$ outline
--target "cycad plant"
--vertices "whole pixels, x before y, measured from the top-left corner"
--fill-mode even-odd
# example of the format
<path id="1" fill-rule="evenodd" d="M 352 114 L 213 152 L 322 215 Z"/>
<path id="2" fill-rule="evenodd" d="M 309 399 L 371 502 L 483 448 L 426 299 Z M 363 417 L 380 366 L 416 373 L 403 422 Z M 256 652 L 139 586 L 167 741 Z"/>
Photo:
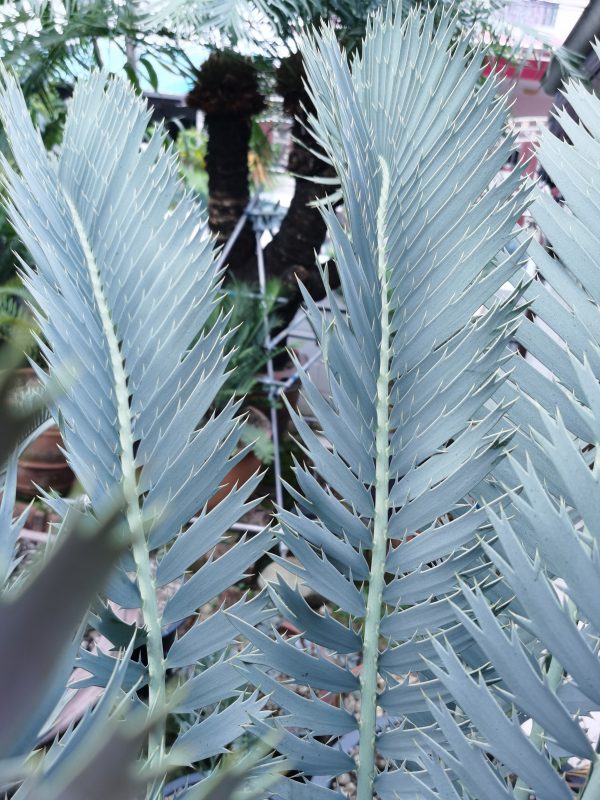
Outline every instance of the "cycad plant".
<path id="1" fill-rule="evenodd" d="M 577 123 L 563 110 L 557 115 L 568 142 L 545 132 L 537 155 L 565 198 L 562 208 L 549 195 L 539 197 L 532 207 L 533 216 L 552 244 L 553 258 L 536 243 L 530 248 L 544 282 L 538 282 L 533 308 L 554 334 L 543 337 L 531 327 L 529 339 L 551 360 L 557 380 L 552 395 L 528 400 L 534 425 L 528 461 L 511 460 L 512 488 L 502 508 L 488 511 L 499 541 L 489 553 L 521 608 L 502 627 L 479 592 L 462 587 L 467 608 L 455 612 L 496 667 L 504 689 L 488 687 L 465 672 L 460 652 L 446 643 L 435 648 L 442 664 L 432 668 L 459 705 L 455 713 L 430 706 L 449 743 L 444 747 L 429 742 L 430 754 L 460 778 L 463 794 L 452 788 L 437 762 L 436 792 L 426 792 L 425 797 L 519 798 L 540 797 L 568 799 L 575 796 L 565 777 L 570 757 L 590 762 L 587 780 L 577 796 L 590 800 L 600 797 L 600 766 L 587 715 L 599 710 L 598 609 L 598 483 L 597 446 L 600 441 L 600 395 L 598 287 L 600 230 L 596 211 L 600 197 L 600 100 L 579 84 L 569 84 L 564 96 L 577 115 Z M 466 716 L 474 722 L 477 732 L 466 737 L 459 721 Z M 508 699 L 513 709 L 512 720 L 500 709 Z M 530 732 L 518 724 L 524 717 L 533 720 Z"/>
<path id="2" fill-rule="evenodd" d="M 230 525 L 253 504 L 247 499 L 258 483 L 258 476 L 234 491 L 212 511 L 203 510 L 234 463 L 246 454 L 235 450 L 242 430 L 234 401 L 212 416 L 208 409 L 226 377 L 224 318 L 202 330 L 217 301 L 219 278 L 211 244 L 195 202 L 188 196 L 181 198 L 173 154 L 164 150 L 161 130 L 144 143 L 150 113 L 125 83 L 96 72 L 76 87 L 59 155 L 48 154 L 32 124 L 16 80 L 3 72 L 0 90 L 0 113 L 19 173 L 5 163 L 13 224 L 35 260 L 35 269 L 23 264 L 23 279 L 35 302 L 35 314 L 44 340 L 39 344 L 50 371 L 37 370 L 43 383 L 52 387 L 52 411 L 59 423 L 69 459 L 89 501 L 90 514 L 97 513 L 109 502 L 122 506 L 131 546 L 111 574 L 95 612 L 95 623 L 117 647 L 146 645 L 147 666 L 126 656 L 82 652 L 78 662 L 91 673 L 89 684 L 113 686 L 116 672 L 125 691 L 146 687 L 146 765 L 157 777 L 152 796 L 159 796 L 167 765 L 186 765 L 218 753 L 244 730 L 253 716 L 261 717 L 262 700 L 238 694 L 244 679 L 229 665 L 225 654 L 235 632 L 221 613 L 194 625 L 165 652 L 161 628 L 188 617 L 238 580 L 270 544 L 269 532 L 242 539 L 226 553 L 183 580 L 188 568 L 217 544 Z M 190 712 L 194 721 L 169 748 L 167 763 L 164 717 L 169 710 Z M 136 631 L 113 617 L 108 600 L 126 608 L 139 608 L 143 626 Z M 264 599 L 238 602 L 235 613 L 254 623 L 264 615 Z M 167 703 L 167 669 L 190 667 L 183 680 Z M 165 605 L 158 607 L 157 588 L 175 584 Z M 48 778 L 44 767 L 31 791 Z M 69 505 L 49 500 L 60 513 Z M 208 707 L 213 713 L 199 716 Z"/>
<path id="3" fill-rule="evenodd" d="M 290 568 L 338 610 L 334 615 L 313 612 L 298 593 L 282 582 L 270 590 L 275 605 L 302 633 L 314 653 L 298 652 L 298 643 L 270 638 L 240 621 L 237 626 L 258 650 L 246 656 L 248 678 L 273 696 L 284 712 L 274 723 L 282 733 L 280 748 L 308 776 L 333 775 L 357 769 L 357 798 L 413 797 L 414 775 L 429 779 L 418 767 L 419 739 L 425 730 L 436 740 L 441 736 L 427 699 L 449 696 L 430 666 L 440 660 L 427 632 L 432 630 L 459 646 L 470 667 L 493 681 L 497 675 L 454 611 L 461 606 L 458 578 L 481 587 L 499 612 L 507 599 L 486 552 L 485 513 L 476 503 L 507 442 L 506 406 L 499 402 L 510 356 L 508 345 L 520 316 L 519 287 L 500 302 L 493 295 L 519 272 L 522 246 L 510 256 L 505 248 L 528 199 L 516 172 L 495 189 L 488 186 L 514 146 L 502 135 L 507 113 L 495 81 L 480 83 L 482 52 L 462 40 L 452 45 L 456 21 L 446 13 L 436 29 L 433 14 L 402 16 L 391 11 L 373 16 L 361 52 L 348 63 L 330 27 L 302 43 L 314 113 L 310 120 L 315 136 L 336 168 L 349 224 L 345 231 L 330 207 L 324 213 L 334 248 L 347 314 L 340 313 L 323 276 L 333 315 L 325 318 L 306 294 L 307 311 L 323 351 L 332 395 L 325 400 L 303 373 L 303 390 L 330 448 L 292 411 L 311 468 L 297 464 L 296 511 L 279 510 L 279 537 L 300 564 Z M 335 736 L 359 728 L 357 758 L 314 738 Z M 303 700 L 255 664 L 264 665 L 311 689 L 311 695 Z M 336 704 L 334 699 L 356 692 L 361 703 L 358 719 Z M 320 797 L 323 790 L 294 783 L 299 796 Z M 378 723 L 378 707 L 388 716 Z"/>
<path id="4" fill-rule="evenodd" d="M 268 736 L 296 769 L 274 789 L 283 800 L 339 798 L 334 777 L 355 770 L 358 800 L 409 798 L 570 798 L 560 770 L 566 754 L 590 759 L 593 767 L 584 798 L 599 798 L 597 757 L 578 722 L 598 701 L 596 445 L 600 410 L 597 245 L 599 102 L 580 89 L 569 88 L 569 99 L 583 123 L 561 116 L 570 144 L 545 137 L 541 159 L 567 199 L 563 210 L 547 197 L 534 203 L 535 217 L 548 234 L 555 254 L 529 246 L 544 281 L 528 282 L 522 267 L 527 241 L 513 248 L 515 225 L 530 199 L 516 171 L 499 185 L 490 185 L 514 145 L 505 135 L 506 109 L 495 80 L 479 80 L 484 51 L 455 36 L 456 20 L 449 14 L 402 15 L 391 8 L 372 17 L 362 49 L 348 62 L 329 26 L 301 43 L 312 104 L 311 131 L 337 172 L 348 222 L 344 228 L 327 202 L 323 209 L 340 274 L 344 309 L 339 308 L 323 275 L 332 314 L 323 314 L 305 293 L 307 311 L 323 351 L 331 394 L 323 398 L 299 365 L 305 395 L 323 436 L 292 411 L 308 463 L 296 465 L 295 509 L 278 511 L 277 536 L 296 559 L 285 563 L 330 604 L 318 613 L 283 580 L 262 595 L 200 621 L 195 611 L 233 583 L 273 543 L 269 531 L 239 542 L 222 556 L 191 570 L 248 507 L 258 476 L 209 511 L 203 510 L 236 458 L 241 426 L 234 399 L 212 416 L 209 410 L 227 377 L 226 319 L 215 317 L 219 279 L 210 241 L 193 200 L 178 191 L 176 168 L 158 130 L 145 142 L 148 113 L 129 87 L 97 72 L 76 88 L 60 152 L 47 154 L 14 79 L 1 73 L 0 112 L 18 170 L 5 165 L 14 224 L 36 264 L 22 270 L 34 302 L 49 374 L 38 369 L 87 500 L 82 507 L 52 497 L 46 498 L 66 519 L 92 527 L 91 541 L 99 540 L 95 519 L 111 503 L 120 515 L 120 557 L 93 606 L 93 624 L 116 645 L 112 654 L 80 653 L 79 662 L 105 691 L 99 706 L 37 762 L 26 757 L 41 740 L 73 659 L 56 655 L 80 644 L 77 613 L 104 578 L 99 570 L 69 617 L 69 633 L 53 651 L 58 679 L 32 714 L 22 739 L 0 734 L 0 781 L 22 781 L 15 798 L 81 798 L 81 764 L 99 771 L 101 744 L 133 764 L 120 786 L 94 783 L 106 796 L 159 798 L 168 768 L 194 765 L 220 752 L 242 735 Z M 2 508 L 3 556 L 10 574 L 15 530 L 5 489 Z M 273 608 L 302 633 L 292 640 L 264 631 Z M 191 714 L 191 725 L 170 742 L 164 719 L 170 711 Z M 117 620 L 108 601 L 140 610 L 143 625 L 136 630 Z M 194 624 L 167 649 L 162 628 L 187 617 Z M 0 631 L 7 639 L 15 622 L 1 602 Z M 339 737 L 357 732 L 356 753 L 337 747 Z M 171 583 L 174 591 L 161 609 L 156 590 Z M 252 644 L 233 655 L 236 630 Z M 281 711 L 269 720 L 262 693 Z M 211 778 L 187 799 L 213 791 Z M 144 644 L 148 665 L 130 654 Z M 516 352 L 515 339 L 529 351 L 527 361 Z M 183 670 L 171 691 L 170 670 Z M 309 779 L 325 776 L 333 791 Z M 530 735 L 519 726 L 533 717 Z"/>

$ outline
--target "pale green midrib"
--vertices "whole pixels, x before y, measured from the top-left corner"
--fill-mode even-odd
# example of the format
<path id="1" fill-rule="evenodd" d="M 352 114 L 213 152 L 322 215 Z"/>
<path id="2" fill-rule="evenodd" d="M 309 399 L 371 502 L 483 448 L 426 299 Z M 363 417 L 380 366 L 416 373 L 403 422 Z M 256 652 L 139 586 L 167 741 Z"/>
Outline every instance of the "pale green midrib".
<path id="1" fill-rule="evenodd" d="M 376 454 L 375 507 L 373 529 L 373 543 L 364 629 L 363 668 L 361 675 L 361 702 L 357 786 L 357 800 L 372 800 L 374 793 L 373 786 L 375 771 L 375 748 L 379 643 L 379 633 L 382 611 L 388 529 L 389 481 L 389 430 L 390 330 L 389 285 L 386 255 L 386 222 L 389 197 L 389 170 L 386 161 L 380 157 L 382 181 L 377 216 L 378 262 L 378 277 L 381 289 L 381 339 L 376 401 Z"/>
<path id="2" fill-rule="evenodd" d="M 117 335 L 115 331 L 106 297 L 103 290 L 100 274 L 83 222 L 74 203 L 67 193 L 62 190 L 72 215 L 74 226 L 83 248 L 93 293 L 109 352 L 111 370 L 114 378 L 114 387 L 117 406 L 118 429 L 121 452 L 122 487 L 127 510 L 127 518 L 132 540 L 132 549 L 136 567 L 138 584 L 141 598 L 143 620 L 147 634 L 149 712 L 162 709 L 165 697 L 165 676 L 160 619 L 155 586 L 139 501 L 134 452 L 134 443 L 126 373 Z M 151 732 L 148 745 L 149 761 L 153 763 L 162 758 L 164 751 L 164 734 L 158 725 Z"/>

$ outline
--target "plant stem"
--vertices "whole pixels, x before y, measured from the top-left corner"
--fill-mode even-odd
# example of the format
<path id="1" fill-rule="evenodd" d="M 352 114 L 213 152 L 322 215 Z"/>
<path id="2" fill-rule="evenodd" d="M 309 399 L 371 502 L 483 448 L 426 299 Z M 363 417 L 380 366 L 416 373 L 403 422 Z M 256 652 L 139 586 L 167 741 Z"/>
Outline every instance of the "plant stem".
<path id="1" fill-rule="evenodd" d="M 96 64 L 99 69 L 104 69 L 104 64 L 100 49 L 97 38 L 93 36 L 92 41 L 93 51 Z"/>
<path id="2" fill-rule="evenodd" d="M 359 727 L 359 744 L 357 786 L 357 800 L 372 800 L 374 795 L 377 688 L 379 650 L 379 632 L 381 619 L 388 531 L 389 479 L 389 386 L 390 370 L 389 289 L 385 231 L 389 190 L 389 170 L 384 159 L 380 158 L 382 180 L 377 219 L 378 253 L 378 277 L 381 289 L 381 336 L 379 370 L 377 385 L 377 403 L 375 502 L 370 576 L 364 628 L 363 668 L 361 676 L 361 713 Z"/>
<path id="3" fill-rule="evenodd" d="M 66 199 L 72 213 L 74 224 L 83 248 L 102 327 L 108 346 L 116 397 L 122 479 L 122 488 L 136 569 L 143 619 L 147 634 L 149 713 L 159 710 L 165 705 L 165 668 L 163 656 L 160 616 L 156 595 L 156 589 L 151 569 L 150 556 L 145 534 L 137 483 L 129 394 L 123 359 L 119 346 L 119 340 L 113 324 L 108 303 L 103 289 L 101 277 L 85 228 L 74 203 L 65 193 Z M 160 762 L 164 754 L 164 725 L 156 725 L 150 731 L 148 745 L 148 764 L 153 767 Z"/>

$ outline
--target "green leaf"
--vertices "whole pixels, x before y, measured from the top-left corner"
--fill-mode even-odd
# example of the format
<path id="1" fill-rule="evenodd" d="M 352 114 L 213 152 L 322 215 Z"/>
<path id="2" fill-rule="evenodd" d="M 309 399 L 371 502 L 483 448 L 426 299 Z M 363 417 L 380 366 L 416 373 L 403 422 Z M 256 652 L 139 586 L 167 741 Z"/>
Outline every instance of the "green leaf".
<path id="1" fill-rule="evenodd" d="M 153 65 L 149 59 L 142 56 L 139 59 L 140 64 L 142 64 L 146 71 L 148 80 L 151 84 L 152 88 L 155 92 L 158 92 L 158 76 L 155 69 Z"/>

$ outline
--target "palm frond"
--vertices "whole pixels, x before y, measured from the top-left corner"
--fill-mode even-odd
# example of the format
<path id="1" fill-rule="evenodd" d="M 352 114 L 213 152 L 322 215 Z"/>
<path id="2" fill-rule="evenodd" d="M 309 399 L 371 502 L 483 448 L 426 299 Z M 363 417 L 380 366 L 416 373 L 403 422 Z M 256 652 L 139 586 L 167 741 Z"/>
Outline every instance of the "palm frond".
<path id="1" fill-rule="evenodd" d="M 55 88 L 74 83 L 75 77 L 94 67 L 102 67 L 102 52 L 99 43 L 108 41 L 126 57 L 128 46 L 135 46 L 139 75 L 146 73 L 151 84 L 155 78 L 153 67 L 148 68 L 148 59 L 170 67 L 177 63 L 179 70 L 186 72 L 185 62 L 171 32 L 164 28 L 157 11 L 136 0 L 121 2 L 110 0 L 74 0 L 64 3 L 24 3 L 19 1 L 7 7 L 0 7 L 0 21 L 3 32 L 0 53 L 4 66 L 15 71 L 26 96 L 39 95 L 49 104 Z M 139 78 L 129 59 L 125 58 L 125 74 L 139 87 Z"/>
<path id="2" fill-rule="evenodd" d="M 539 391 L 550 379 L 537 380 L 531 365 L 523 366 L 518 379 L 531 391 L 521 404 L 525 414 L 529 403 L 533 425 L 526 459 L 515 456 L 509 465 L 517 491 L 510 491 L 504 512 L 488 511 L 500 544 L 488 552 L 522 607 L 507 630 L 497 624 L 481 594 L 463 588 L 469 611 L 460 615 L 483 651 L 492 659 L 504 683 L 502 692 L 467 676 L 459 654 L 447 644 L 436 648 L 444 665 L 432 668 L 464 713 L 472 716 L 477 732 L 466 738 L 448 711 L 434 709 L 437 719 L 449 731 L 451 748 L 431 744 L 431 750 L 448 765 L 460 758 L 462 784 L 478 798 L 544 796 L 569 799 L 575 795 L 560 767 L 571 756 L 590 761 L 591 777 L 578 797 L 594 798 L 600 776 L 599 758 L 582 725 L 583 718 L 600 707 L 598 646 L 600 615 L 595 589 L 598 583 L 598 497 L 597 444 L 600 440 L 598 268 L 600 229 L 594 209 L 600 202 L 600 100 L 579 84 L 569 83 L 565 97 L 579 117 L 578 123 L 562 111 L 559 115 L 570 141 L 561 141 L 546 131 L 537 155 L 566 199 L 562 207 L 548 196 L 541 196 L 533 206 L 534 217 L 550 241 L 554 256 L 533 242 L 530 250 L 544 280 L 532 305 L 547 326 L 541 333 L 532 322 L 519 332 L 541 364 L 553 368 L 552 397 Z M 500 708 L 507 699 L 523 718 L 531 718 L 533 727 L 528 734 Z M 507 769 L 519 779 L 514 791 L 506 779 Z M 480 759 L 482 743 L 493 758 Z M 435 797 L 446 797 L 439 785 Z"/>
<path id="3" fill-rule="evenodd" d="M 301 20 L 307 23 L 320 17 L 325 9 L 325 4 L 318 0 L 277 0 L 273 3 L 266 0 L 195 0 L 191 3 L 180 0 L 147 0 L 144 5 L 147 29 L 151 29 L 163 24 L 185 35 L 192 36 L 215 34 L 228 36 L 236 40 L 261 42 L 265 44 L 270 34 L 284 36 Z"/>
<path id="4" fill-rule="evenodd" d="M 314 113 L 309 123 L 339 176 L 348 222 L 344 230 L 331 208 L 323 210 L 335 251 L 347 314 L 339 311 L 325 276 L 325 287 L 333 313 L 324 317 L 306 293 L 307 313 L 323 349 L 331 396 L 324 400 L 301 368 L 303 391 L 330 449 L 300 416 L 291 411 L 311 468 L 297 464 L 296 510 L 279 512 L 280 538 L 298 562 L 284 565 L 340 610 L 333 616 L 314 613 L 298 593 L 281 583 L 270 591 L 281 612 L 303 633 L 300 641 L 272 640 L 237 623 L 258 650 L 245 656 L 246 663 L 264 665 L 319 693 L 360 693 L 358 798 L 394 798 L 413 785 L 421 735 L 435 723 L 426 698 L 449 695 L 422 658 L 440 661 L 427 630 L 461 644 L 471 667 L 495 676 L 455 611 L 462 604 L 457 574 L 470 584 L 482 584 L 502 608 L 504 596 L 480 541 L 491 536 L 481 528 L 487 519 L 475 502 L 481 485 L 501 457 L 507 438 L 504 406 L 488 403 L 502 388 L 508 348 L 520 314 L 518 289 L 505 301 L 492 301 L 496 290 L 518 273 L 522 249 L 510 255 L 504 250 L 528 196 L 514 173 L 500 187 L 488 188 L 492 178 L 505 161 L 513 143 L 502 136 L 506 115 L 494 81 L 479 84 L 483 52 L 456 36 L 456 20 L 446 12 L 436 27 L 433 14 L 411 13 L 406 20 L 390 11 L 372 17 L 362 50 L 348 65 L 330 26 L 302 45 Z M 334 735 L 349 721 L 312 693 L 309 710 L 301 710 L 291 695 L 275 690 L 275 698 L 287 712 L 276 724 L 286 732 L 279 747 L 305 775 L 334 775 L 356 767 L 354 758 L 296 733 L 302 727 Z M 314 786 L 293 784 L 298 796 L 317 796 Z M 384 731 L 377 731 L 377 706 L 388 715 Z M 363 667 L 359 678 L 350 670 L 357 656 Z M 386 759 L 386 770 L 375 769 L 376 753 Z M 273 688 L 252 668 L 257 685 Z M 310 653 L 299 650 L 302 641 L 314 643 Z"/>
<path id="5" fill-rule="evenodd" d="M 104 588 L 108 598 L 127 608 L 142 608 L 149 667 L 141 667 L 142 680 L 149 683 L 149 712 L 161 711 L 165 701 L 165 670 L 171 653 L 163 655 L 162 626 L 187 618 L 244 575 L 247 569 L 271 544 L 269 531 L 238 542 L 226 554 L 185 579 L 193 563 L 213 549 L 231 524 L 255 503 L 247 500 L 258 484 L 258 475 L 210 511 L 203 510 L 232 466 L 244 456 L 246 449 L 235 452 L 241 433 L 236 402 L 211 415 L 210 406 L 226 375 L 224 321 L 219 319 L 210 330 L 198 335 L 218 302 L 218 276 L 211 242 L 194 200 L 181 193 L 174 156 L 165 150 L 160 129 L 144 142 L 150 112 L 127 84 L 97 72 L 76 86 L 59 156 L 48 154 L 33 127 L 16 80 L 4 73 L 0 95 L 0 111 L 19 173 L 5 164 L 10 189 L 12 222 L 35 260 L 35 268 L 24 265 L 25 283 L 36 304 L 34 311 L 44 338 L 40 345 L 50 373 L 38 370 L 41 382 L 56 381 L 62 391 L 52 403 L 52 411 L 60 425 L 68 458 L 94 510 L 118 496 L 125 507 L 132 546 Z M 194 761 L 221 751 L 228 741 L 208 735 L 208 727 L 222 725 L 235 737 L 260 711 L 257 701 L 240 699 L 190 728 L 172 748 Z M 202 680 L 201 652 L 206 643 L 184 647 L 194 640 L 195 626 L 176 643 L 178 653 L 187 652 L 186 666 L 199 666 L 188 682 L 190 689 Z M 85 664 L 99 686 L 114 672 L 114 658 Z M 165 748 L 159 726 L 151 731 L 150 757 L 155 765 Z M 175 580 L 180 584 L 162 609 L 157 604 L 156 589 Z M 234 629 L 221 619 L 222 651 L 230 647 Z M 128 670 L 139 679 L 140 664 L 130 661 Z M 207 707 L 217 701 L 208 690 L 202 697 Z M 231 685 L 231 696 L 237 695 L 243 679 Z"/>

